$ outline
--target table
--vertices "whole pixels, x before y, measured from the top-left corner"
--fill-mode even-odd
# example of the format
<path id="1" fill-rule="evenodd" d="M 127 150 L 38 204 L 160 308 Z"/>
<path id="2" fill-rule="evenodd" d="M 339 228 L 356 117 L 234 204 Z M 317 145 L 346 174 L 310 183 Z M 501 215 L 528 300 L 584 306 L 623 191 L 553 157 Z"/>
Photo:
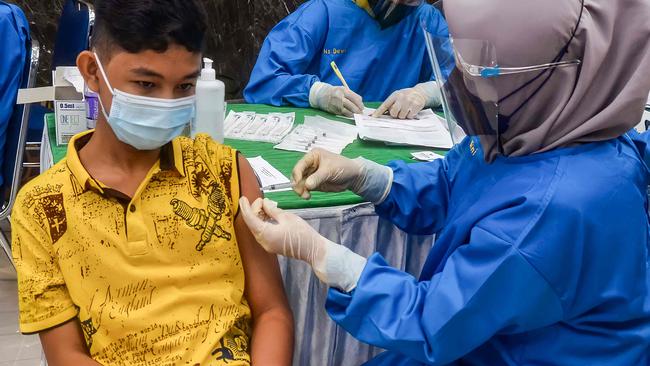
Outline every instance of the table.
<path id="1" fill-rule="evenodd" d="M 291 192 L 272 192 L 265 196 L 278 202 L 281 208 L 288 209 L 304 219 L 322 235 L 335 242 L 343 244 L 359 254 L 367 257 L 374 252 L 380 252 L 390 264 L 417 276 L 433 243 L 433 236 L 423 236 L 407 235 L 389 222 L 379 218 L 375 213 L 373 205 L 363 202 L 361 198 L 350 192 L 332 194 L 314 193 L 310 201 L 303 200 Z M 286 291 L 293 311 L 297 329 L 294 362 L 294 366 L 358 366 L 382 350 L 358 342 L 333 323 L 324 311 L 327 288 L 313 275 L 311 269 L 305 263 L 280 257 L 280 263 Z M 273 149 L 273 144 L 226 139 L 225 143 L 236 148 L 248 157 L 262 156 L 285 175 L 290 177 L 291 169 L 304 154 Z M 410 152 L 426 150 L 422 148 L 387 146 L 381 143 L 357 140 L 343 151 L 343 155 L 352 158 L 360 156 L 383 164 L 391 160 L 399 159 L 411 162 Z M 352 122 L 324 112 L 308 109 L 259 105 L 231 104 L 227 109 L 237 111 L 253 111 L 258 113 L 283 112 L 296 112 L 296 123 L 303 123 L 305 115 L 319 115 L 339 121 Z M 65 157 L 67 146 L 55 146 L 49 142 L 55 140 L 53 115 L 46 123 L 41 154 L 42 171 Z M 441 155 L 446 152 L 437 150 Z"/>
<path id="2" fill-rule="evenodd" d="M 324 194 L 316 191 L 309 201 L 303 200 L 292 192 L 267 192 L 266 197 L 278 202 L 279 207 L 285 209 L 296 209 L 330 207 L 336 206 L 357 204 L 364 202 L 361 198 L 350 192 Z M 291 177 L 291 169 L 304 154 L 273 149 L 274 144 L 226 139 L 225 143 L 239 150 L 247 157 L 254 157 L 260 155 L 287 177 Z M 411 161 L 411 152 L 431 149 L 397 146 L 387 147 L 384 143 L 363 141 L 359 139 L 344 149 L 342 155 L 352 158 L 361 156 L 379 163 L 384 164 L 392 160 L 400 160 Z M 324 112 L 312 109 L 289 107 L 274 107 L 265 105 L 243 104 L 230 104 L 227 109 L 235 111 L 251 111 L 263 114 L 274 112 L 296 112 L 296 124 L 302 124 L 305 116 L 314 116 L 319 115 L 334 120 L 351 123 L 353 122 Z M 65 157 L 67 146 L 51 146 L 52 161 L 55 163 Z M 47 122 L 48 141 L 55 141 L 54 119 Z M 433 150 L 439 153 L 444 154 L 443 150 Z"/>

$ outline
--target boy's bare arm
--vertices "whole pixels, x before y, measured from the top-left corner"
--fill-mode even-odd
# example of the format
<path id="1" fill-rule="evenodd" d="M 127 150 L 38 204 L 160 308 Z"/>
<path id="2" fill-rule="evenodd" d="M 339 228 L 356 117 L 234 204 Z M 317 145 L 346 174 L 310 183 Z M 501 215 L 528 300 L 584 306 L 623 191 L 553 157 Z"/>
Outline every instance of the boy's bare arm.
<path id="1" fill-rule="evenodd" d="M 294 338 L 293 316 L 286 297 L 276 255 L 267 253 L 255 240 L 239 214 L 235 221 L 235 229 L 246 278 L 245 283 L 245 294 L 252 311 L 253 323 L 253 330 L 251 342 L 251 360 L 253 365 L 274 366 L 285 366 L 291 365 L 293 352 Z M 253 171 L 246 159 L 239 155 L 238 159 L 242 196 L 246 196 L 251 202 L 261 196 L 260 189 Z"/>
<path id="2" fill-rule="evenodd" d="M 99 366 L 100 364 L 92 359 L 87 350 L 83 334 L 81 328 L 76 318 L 61 325 L 39 333 L 40 340 L 49 366 L 64 366 L 68 365 L 87 366 Z"/>

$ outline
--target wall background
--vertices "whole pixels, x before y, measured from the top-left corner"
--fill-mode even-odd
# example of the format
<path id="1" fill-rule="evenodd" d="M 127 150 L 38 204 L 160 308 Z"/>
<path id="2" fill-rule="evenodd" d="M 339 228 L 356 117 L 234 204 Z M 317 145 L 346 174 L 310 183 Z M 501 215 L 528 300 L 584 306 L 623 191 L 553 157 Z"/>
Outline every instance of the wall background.
<path id="1" fill-rule="evenodd" d="M 247 82 L 266 34 L 278 22 L 299 6 L 305 0 L 202 0 L 208 14 L 209 28 L 206 55 L 214 60 L 219 79 L 226 83 L 227 99 L 242 98 L 242 92 Z M 21 7 L 29 20 L 33 38 L 41 43 L 41 67 L 38 80 L 39 85 L 49 85 L 51 81 L 50 68 L 51 54 L 53 47 L 60 13 L 65 0 L 6 0 Z"/>

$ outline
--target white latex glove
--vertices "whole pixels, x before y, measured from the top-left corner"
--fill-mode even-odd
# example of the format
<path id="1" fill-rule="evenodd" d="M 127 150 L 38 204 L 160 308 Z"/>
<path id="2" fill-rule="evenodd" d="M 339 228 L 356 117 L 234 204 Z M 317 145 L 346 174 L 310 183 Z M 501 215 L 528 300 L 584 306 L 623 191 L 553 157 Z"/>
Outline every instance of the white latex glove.
<path id="1" fill-rule="evenodd" d="M 309 152 L 297 163 L 292 172 L 292 177 L 294 184 L 294 190 L 301 196 L 306 199 L 310 198 L 310 191 L 315 190 L 326 192 L 342 192 L 358 184 L 362 180 L 363 168 L 359 161 L 346 158 L 340 155 L 318 148 L 316 148 Z"/>
<path id="2" fill-rule="evenodd" d="M 294 183 L 294 191 L 305 199 L 310 199 L 311 191 L 334 192 L 341 192 L 348 189 L 361 196 L 370 202 L 377 204 L 382 202 L 389 193 L 393 178 L 392 169 L 362 158 L 349 159 L 322 149 L 316 148 L 309 152 L 297 163 L 292 172 L 292 179 Z"/>
<path id="3" fill-rule="evenodd" d="M 393 92 L 389 97 L 374 113 L 372 117 L 379 117 L 383 115 L 387 112 L 394 118 L 405 119 L 413 119 L 418 112 L 422 111 L 425 107 L 432 108 L 441 105 L 441 94 L 436 82 L 433 81 L 419 84 L 412 88 L 403 89 Z"/>
<path id="4" fill-rule="evenodd" d="M 278 254 L 308 262 L 319 279 L 330 286 L 335 287 L 348 292 L 355 288 L 366 263 L 366 259 L 352 252 L 348 249 L 323 237 L 307 223 L 296 215 L 284 211 L 278 208 L 276 203 L 267 199 L 258 199 L 251 205 L 246 197 L 241 197 L 240 202 L 240 210 L 244 220 L 254 236 L 267 252 Z"/>
<path id="5" fill-rule="evenodd" d="M 342 115 L 351 117 L 356 113 L 362 113 L 364 107 L 362 97 L 348 89 L 342 86 L 333 86 L 329 84 L 316 81 L 310 89 L 309 100 L 311 107 L 323 110 L 336 115 Z"/>

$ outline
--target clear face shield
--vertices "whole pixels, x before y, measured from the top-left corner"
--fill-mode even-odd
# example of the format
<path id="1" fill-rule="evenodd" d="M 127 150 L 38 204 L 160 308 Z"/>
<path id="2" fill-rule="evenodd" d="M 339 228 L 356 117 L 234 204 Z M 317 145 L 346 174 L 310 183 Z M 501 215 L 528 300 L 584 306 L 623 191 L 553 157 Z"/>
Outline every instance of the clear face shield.
<path id="1" fill-rule="evenodd" d="M 581 64 L 579 60 L 561 60 L 566 54 L 566 49 L 562 50 L 555 60 L 545 64 L 502 67 L 499 61 L 497 49 L 491 42 L 484 40 L 455 38 L 452 33 L 449 37 L 431 33 L 423 26 L 427 51 L 431 62 L 435 78 L 442 93 L 442 105 L 446 119 L 454 144 L 460 143 L 457 136 L 463 136 L 457 131 L 460 127 L 469 136 L 479 136 L 487 141 L 494 141 L 499 153 L 503 153 L 502 144 L 503 134 L 508 130 L 511 119 L 540 88 L 551 75 L 554 69 L 565 67 L 575 67 Z M 525 93 L 526 97 L 522 102 L 521 94 L 516 98 L 511 98 L 519 93 Z M 435 5 L 441 9 L 442 0 Z"/>

